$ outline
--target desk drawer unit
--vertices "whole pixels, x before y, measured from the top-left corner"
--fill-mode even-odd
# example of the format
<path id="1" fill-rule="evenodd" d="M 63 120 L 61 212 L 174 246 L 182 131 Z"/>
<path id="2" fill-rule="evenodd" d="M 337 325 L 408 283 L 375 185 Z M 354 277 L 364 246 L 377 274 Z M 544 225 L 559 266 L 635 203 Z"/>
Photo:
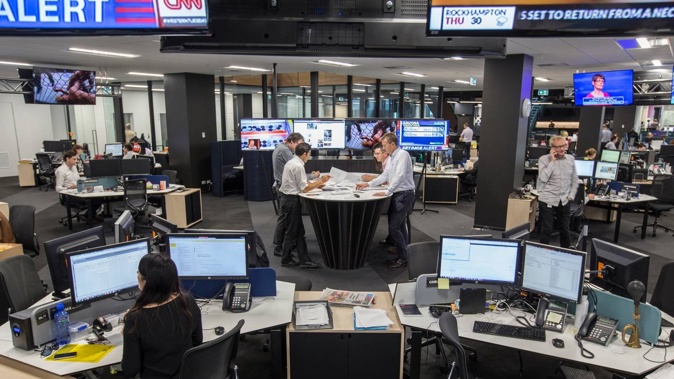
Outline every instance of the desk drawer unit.
<path id="1" fill-rule="evenodd" d="M 186 189 L 182 192 L 172 192 L 165 195 L 165 214 L 168 221 L 175 224 L 182 229 L 187 228 L 201 221 L 202 219 L 202 212 L 201 189 Z"/>

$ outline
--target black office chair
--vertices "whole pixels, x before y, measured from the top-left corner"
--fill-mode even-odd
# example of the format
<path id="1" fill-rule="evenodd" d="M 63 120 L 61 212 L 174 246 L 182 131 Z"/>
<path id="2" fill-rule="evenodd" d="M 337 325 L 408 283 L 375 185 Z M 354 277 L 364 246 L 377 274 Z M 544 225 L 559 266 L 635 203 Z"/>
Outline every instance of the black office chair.
<path id="1" fill-rule="evenodd" d="M 561 372 L 563 379 L 596 379 L 594 373 L 590 370 L 587 364 L 584 369 L 570 366 L 567 365 L 566 362 L 563 361 L 559 363 L 556 373 Z"/>
<path id="2" fill-rule="evenodd" d="M 169 184 L 178 184 L 177 171 L 175 170 L 171 170 L 167 169 L 162 171 L 162 175 L 163 175 L 167 176 L 169 180 Z"/>
<path id="3" fill-rule="evenodd" d="M 235 363 L 237 354 L 240 331 L 244 323 L 242 318 L 234 328 L 224 335 L 216 339 L 190 349 L 184 353 L 181 365 L 179 379 L 209 378 L 218 379 L 238 379 L 238 368 Z"/>
<path id="4" fill-rule="evenodd" d="M 38 238 L 35 229 L 35 207 L 28 205 L 14 205 L 10 207 L 10 224 L 15 233 L 16 243 L 22 244 L 24 253 L 32 258 L 36 257 L 40 252 Z"/>
<path id="5" fill-rule="evenodd" d="M 55 171 L 52 165 L 51 155 L 47 153 L 36 153 L 36 157 L 38 164 L 38 177 L 43 183 L 39 188 L 39 190 L 45 189 L 46 192 L 51 188 L 55 188 Z"/>
<path id="6" fill-rule="evenodd" d="M 651 189 L 649 194 L 657 198 L 658 200 L 646 203 L 639 207 L 653 215 L 655 221 L 651 224 L 647 225 L 653 228 L 652 236 L 655 237 L 657 228 L 661 228 L 669 232 L 674 232 L 672 228 L 659 224 L 658 220 L 664 213 L 674 209 L 674 176 L 668 175 L 656 175 L 652 182 Z M 637 226 L 633 230 L 634 234 L 643 226 Z"/>
<path id="7" fill-rule="evenodd" d="M 460 341 L 458 330 L 457 321 L 454 315 L 450 312 L 445 312 L 440 317 L 439 324 L 443 337 L 451 344 L 455 351 L 456 359 L 451 368 L 449 378 L 464 379 L 474 379 L 475 377 L 468 371 L 466 353 Z M 453 376 L 456 371 L 457 375 Z"/>
<path id="8" fill-rule="evenodd" d="M 459 197 L 466 196 L 471 203 L 476 193 L 478 172 L 478 162 L 476 161 L 472 169 L 466 171 L 460 181 L 462 188 Z"/>
<path id="9" fill-rule="evenodd" d="M 584 183 L 580 183 L 574 199 L 570 205 L 570 231 L 577 233 L 582 229 L 583 225 L 585 200 L 586 192 Z"/>
<path id="10" fill-rule="evenodd" d="M 8 309 L 12 313 L 24 310 L 28 308 L 46 295 L 46 288 L 41 281 L 34 263 L 27 255 L 21 256 L 13 256 L 0 261 L 0 323 L 4 323 L 8 321 Z"/>
<path id="11" fill-rule="evenodd" d="M 161 175 L 164 175 L 168 177 L 168 184 L 178 184 L 177 174 L 176 170 L 167 170 L 162 171 Z M 160 208 L 162 205 L 163 195 L 150 195 L 148 198 L 148 203 L 156 208 Z"/>
<path id="12" fill-rule="evenodd" d="M 137 179 L 129 179 L 124 182 L 124 199 L 125 207 L 114 208 L 114 212 L 119 215 L 126 210 L 130 211 L 135 221 L 135 226 L 141 228 L 149 228 L 150 220 L 145 217 L 143 217 L 149 206 L 147 191 L 147 181 L 144 177 Z"/>
<path id="13" fill-rule="evenodd" d="M 87 221 L 86 213 L 88 209 L 86 202 L 82 201 L 77 202 L 70 200 L 72 201 L 70 205 L 71 210 L 71 219 L 77 221 Z M 62 194 L 59 194 L 59 202 L 62 206 L 67 207 L 68 197 Z M 59 222 L 64 226 L 68 226 L 68 215 L 62 217 Z M 73 215 L 72 212 L 74 209 L 75 213 Z"/>
<path id="14" fill-rule="evenodd" d="M 674 262 L 670 262 L 665 264 L 662 268 L 653 292 L 653 294 L 650 300 L 650 304 L 656 307 L 669 315 L 674 315 L 674 299 L 671 295 L 674 290 Z"/>
<path id="15" fill-rule="evenodd" d="M 410 280 L 414 280 L 423 274 L 431 274 L 437 272 L 437 262 L 439 251 L 439 241 L 416 242 L 408 245 L 408 274 Z"/>

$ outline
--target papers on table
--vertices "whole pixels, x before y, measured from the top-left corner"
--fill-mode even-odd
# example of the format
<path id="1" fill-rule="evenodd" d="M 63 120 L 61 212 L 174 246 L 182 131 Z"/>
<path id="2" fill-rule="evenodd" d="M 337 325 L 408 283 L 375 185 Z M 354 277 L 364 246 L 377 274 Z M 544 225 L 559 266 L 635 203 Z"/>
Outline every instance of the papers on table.
<path id="1" fill-rule="evenodd" d="M 315 301 L 299 302 L 295 301 L 295 329 L 332 329 L 332 320 L 330 307 L 326 301 Z"/>
<path id="2" fill-rule="evenodd" d="M 388 318 L 386 310 L 366 308 L 359 306 L 354 306 L 354 329 L 359 330 L 386 330 L 388 326 L 393 324 L 393 321 Z"/>
<path id="3" fill-rule="evenodd" d="M 360 174 L 352 173 L 347 172 L 334 167 L 332 167 L 329 174 L 331 176 L 330 180 L 326 183 L 326 187 L 336 187 L 351 188 L 355 188 L 355 184 L 362 181 Z"/>

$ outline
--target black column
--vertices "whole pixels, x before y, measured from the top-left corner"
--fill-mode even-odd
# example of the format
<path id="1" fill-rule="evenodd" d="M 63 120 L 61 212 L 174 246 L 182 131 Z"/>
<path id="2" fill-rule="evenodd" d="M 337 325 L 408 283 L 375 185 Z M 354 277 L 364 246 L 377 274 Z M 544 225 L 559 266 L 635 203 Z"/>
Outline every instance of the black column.
<path id="1" fill-rule="evenodd" d="M 125 137 L 125 131 L 124 118 L 122 97 L 120 96 L 112 97 L 113 101 L 113 109 L 115 128 L 115 140 L 123 143 L 126 142 Z"/>
<path id="2" fill-rule="evenodd" d="M 577 140 L 576 151 L 583 155 L 588 148 L 595 148 L 599 156 L 600 152 L 600 141 L 601 129 L 605 112 L 605 107 L 594 107 L 588 106 L 586 107 L 581 107 L 579 121 L 578 139 Z"/>
<path id="3" fill-rule="evenodd" d="M 219 89 L 220 95 L 219 100 L 219 104 L 221 116 L 221 121 L 220 126 L 221 130 L 222 140 L 227 140 L 226 119 L 226 111 L 225 102 L 226 98 L 225 89 L 225 84 L 224 77 L 220 75 L 219 80 Z"/>
<path id="4" fill-rule="evenodd" d="M 376 79 L 375 86 L 374 96 L 375 106 L 375 117 L 380 117 L 381 99 L 380 94 L 381 96 L 381 79 Z"/>
<path id="5" fill-rule="evenodd" d="M 277 64 L 275 63 L 273 64 L 272 85 L 272 109 L 271 114 L 272 118 L 278 118 L 278 97 L 277 99 L 278 85 Z"/>
<path id="6" fill-rule="evenodd" d="M 150 121 L 151 139 L 152 148 L 153 150 L 157 147 L 156 140 L 156 133 L 154 115 L 154 106 L 152 88 L 152 81 L 148 79 L 147 83 L 148 97 L 149 117 Z"/>
<path id="7" fill-rule="evenodd" d="M 170 151 L 171 167 L 176 169 L 181 180 L 187 187 L 200 188 L 202 182 L 210 179 L 210 142 L 217 140 L 214 94 L 213 90 L 214 76 L 190 73 L 166 74 L 164 80 L 167 116 L 167 123 L 168 137 L 170 141 Z"/>
<path id="8" fill-rule="evenodd" d="M 421 107 L 420 114 L 420 118 L 423 119 L 425 118 L 425 96 L 426 88 L 425 84 L 421 84 L 420 101 L 420 109 Z"/>
<path id="9" fill-rule="evenodd" d="M 438 89 L 437 109 L 436 110 L 435 118 L 443 118 L 444 95 L 444 87 L 440 86 Z"/>
<path id="10" fill-rule="evenodd" d="M 262 98 L 263 114 L 263 118 L 268 118 L 268 93 L 267 76 L 268 75 L 264 74 L 261 76 L 262 86 Z"/>
<path id="11" fill-rule="evenodd" d="M 405 98 L 404 94 L 405 88 L 404 89 L 405 84 L 404 82 L 400 82 L 399 88 L 398 103 L 398 118 L 404 118 L 404 98 Z"/>
<path id="12" fill-rule="evenodd" d="M 503 230 L 506 222 L 508 197 L 515 187 L 521 187 L 524 171 L 524 160 L 526 144 L 528 118 L 521 115 L 522 101 L 530 96 L 533 65 L 533 57 L 526 55 L 512 55 L 503 60 L 485 60 L 482 127 L 480 137 L 480 148 L 478 184 L 478 195 L 475 212 L 475 226 Z"/>
<path id="13" fill-rule="evenodd" d="M 349 75 L 347 77 L 347 117 L 353 117 L 353 85 L 353 76 Z"/>
<path id="14" fill-rule="evenodd" d="M 612 132 L 617 133 L 622 137 L 626 133 L 630 131 L 634 127 L 636 112 L 636 106 L 625 106 L 621 107 L 616 107 L 614 113 L 613 125 Z"/>
<path id="15" fill-rule="evenodd" d="M 319 92 L 318 94 L 319 88 L 319 76 L 318 72 L 310 72 L 310 78 L 311 94 L 310 99 L 311 103 L 311 107 L 310 109 L 312 118 L 319 117 Z"/>

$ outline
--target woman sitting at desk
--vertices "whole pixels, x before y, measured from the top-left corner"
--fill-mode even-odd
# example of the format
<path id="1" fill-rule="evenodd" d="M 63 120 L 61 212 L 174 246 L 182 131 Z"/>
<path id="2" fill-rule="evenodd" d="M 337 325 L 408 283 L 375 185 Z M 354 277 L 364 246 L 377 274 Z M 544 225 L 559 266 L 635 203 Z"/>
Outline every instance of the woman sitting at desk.
<path id="1" fill-rule="evenodd" d="M 141 291 L 135 303 L 124 318 L 122 369 L 126 377 L 134 377 L 140 372 L 142 379 L 163 378 L 178 378 L 183 354 L 192 347 L 201 344 L 203 340 L 201 312 L 193 298 L 183 291 L 180 284 L 175 263 L 168 257 L 162 254 L 147 254 L 140 261 L 137 274 L 139 286 Z"/>

